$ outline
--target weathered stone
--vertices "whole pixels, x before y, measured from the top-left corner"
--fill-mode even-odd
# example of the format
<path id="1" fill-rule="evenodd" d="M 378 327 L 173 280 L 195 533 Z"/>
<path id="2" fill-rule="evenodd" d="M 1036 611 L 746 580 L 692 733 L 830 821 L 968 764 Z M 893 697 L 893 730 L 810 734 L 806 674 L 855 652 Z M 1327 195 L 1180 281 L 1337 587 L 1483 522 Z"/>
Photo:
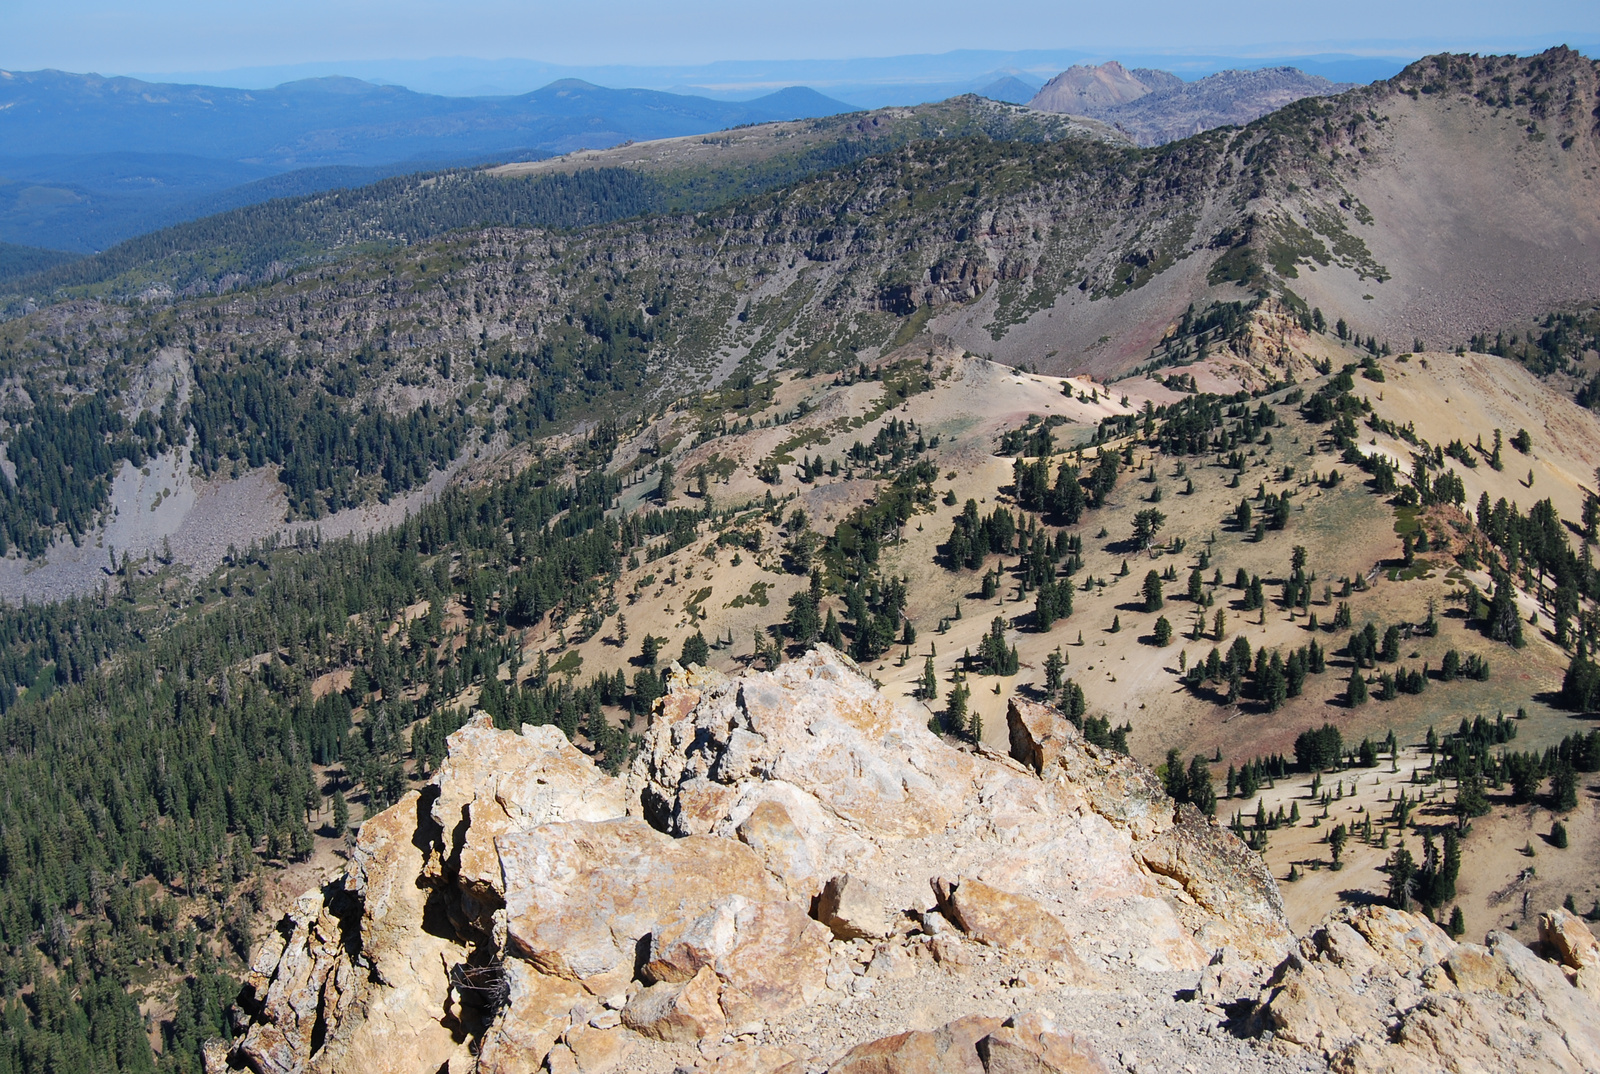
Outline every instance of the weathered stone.
<path id="1" fill-rule="evenodd" d="M 1554 951 L 1565 965 L 1576 970 L 1600 968 L 1600 944 L 1583 920 L 1561 908 L 1543 913 L 1539 916 L 1539 932 L 1541 942 Z"/>
<path id="2" fill-rule="evenodd" d="M 1066 925 L 1030 897 L 1000 890 L 973 879 L 948 880 L 937 877 L 932 883 L 940 909 L 961 931 L 977 942 L 1011 951 L 1023 956 L 1066 963 L 1086 974 L 1087 969 L 1075 951 Z"/>
<path id="3" fill-rule="evenodd" d="M 519 735 L 496 730 L 487 714 L 479 714 L 447 738 L 447 754 L 433 781 L 438 793 L 431 806 L 431 815 L 440 832 L 443 868 L 459 884 L 480 927 L 503 898 L 503 881 L 495 841 L 499 836 L 558 821 L 597 821 L 623 816 L 625 809 L 624 789 L 567 740 L 558 727 L 524 725 Z"/>
<path id="4" fill-rule="evenodd" d="M 1600 1007 L 1568 983 L 1561 971 L 1503 932 L 1490 933 L 1488 945 L 1453 944 L 1443 932 L 1420 916 L 1380 907 L 1341 911 L 1280 965 L 1274 976 L 1265 1014 L 1279 1041 L 1317 1050 L 1340 1072 L 1398 1072 L 1414 1070 L 1515 1070 L 1521 1072 L 1600 1070 Z M 1342 923 L 1350 929 L 1331 941 L 1326 934 Z"/>
<path id="5" fill-rule="evenodd" d="M 513 959 L 503 963 L 508 987 L 506 1004 L 500 1015 L 485 1033 L 479 1056 L 479 1070 L 484 1074 L 532 1074 L 537 1071 L 570 1025 L 569 1011 L 584 999 L 584 990 L 573 982 L 543 974 L 521 961 Z"/>
<path id="6" fill-rule="evenodd" d="M 281 943 L 271 945 L 281 953 L 269 971 L 261 968 L 264 959 L 253 960 L 250 988 L 255 991 L 254 1022 L 235 1047 L 235 1054 L 259 1074 L 297 1074 L 311 1062 L 313 1041 L 319 1021 L 338 1026 L 356 998 L 357 982 L 342 941 L 346 925 L 332 914 L 329 903 L 339 904 L 335 897 L 325 901 L 321 892 L 303 894 L 279 928 Z"/>
<path id="7" fill-rule="evenodd" d="M 673 839 L 632 818 L 607 821 L 551 824 L 496 839 L 506 888 L 507 945 L 510 952 L 552 975 L 582 979 L 632 965 L 638 941 L 665 920 L 703 906 L 716 898 L 737 894 L 753 902 L 778 901 L 784 893 L 750 849 L 733 840 L 700 836 Z"/>
<path id="8" fill-rule="evenodd" d="M 1240 958 L 1237 952 L 1224 948 L 1216 952 L 1207 967 L 1202 971 L 1195 990 L 1197 999 L 1213 1006 L 1225 1006 L 1245 998 L 1256 998 L 1261 983 L 1257 976 L 1257 966 Z"/>
<path id="9" fill-rule="evenodd" d="M 718 1001 L 719 989 L 715 972 L 706 964 L 689 980 L 679 982 L 661 981 L 638 992 L 623 1009 L 622 1022 L 631 1029 L 653 1039 L 672 1042 L 692 1042 L 721 1033 L 726 1021 Z"/>
<path id="10" fill-rule="evenodd" d="M 777 800 L 765 799 L 758 802 L 737 826 L 735 832 L 738 839 L 753 849 L 772 872 L 798 895 L 808 896 L 815 891 L 816 869 L 808 847 L 785 807 Z"/>
<path id="11" fill-rule="evenodd" d="M 449 753 L 429 789 L 366 821 L 342 885 L 309 897 L 258 952 L 246 982 L 252 997 L 231 1061 L 278 1074 L 476 1069 L 488 1074 L 597 1073 L 623 1062 L 629 1040 L 648 1050 L 708 1042 L 707 1062 L 729 1053 L 718 1040 L 752 1035 L 798 1007 L 842 996 L 854 1002 L 916 986 L 917 976 L 1000 958 L 1028 987 L 1091 982 L 1069 937 L 1090 928 L 1144 969 L 1201 968 L 1216 947 L 1238 947 L 1240 980 L 1250 959 L 1287 946 L 1281 913 L 1225 831 L 1173 807 L 1150 772 L 1129 759 L 1093 748 L 1053 710 L 1021 708 L 1015 741 L 1027 765 L 991 753 L 954 750 L 882 694 L 845 658 L 824 648 L 770 671 L 733 679 L 676 670 L 627 780 L 609 778 L 552 727 L 502 732 L 480 717 L 449 738 Z M 860 1050 L 859 1069 L 984 1069 L 976 1044 L 1001 1027 L 964 1022 Z M 1074 1046 L 1045 1026 L 1017 1021 L 984 1047 L 991 1068 L 1072 1069 Z M 1320 986 L 1349 989 L 1346 966 L 1386 959 L 1350 923 L 1309 952 Z M 923 907 L 930 875 L 968 878 L 941 885 L 941 911 L 924 917 L 924 935 L 895 942 L 895 907 Z M 506 988 L 490 1000 L 451 988 L 451 966 L 501 964 Z M 799 1074 L 808 1057 L 758 1054 Z M 1468 995 L 1435 965 L 1441 997 Z M 1238 983 L 1217 973 L 1205 996 L 1215 999 Z M 1309 978 L 1277 981 L 1283 995 L 1312 984 Z M 1378 946 L 1401 944 L 1371 924 Z"/>
<path id="12" fill-rule="evenodd" d="M 1153 771 L 1121 754 L 1096 747 L 1083 738 L 1082 733 L 1056 709 L 1015 697 L 1007 707 L 1012 756 L 1046 778 L 1062 778 L 1085 791 L 1093 811 L 1142 840 L 1172 826 L 1173 804 Z"/>
<path id="13" fill-rule="evenodd" d="M 1367 906 L 1354 911 L 1347 916 L 1348 924 L 1364 938 L 1380 959 L 1390 965 L 1404 968 L 1402 972 L 1419 972 L 1441 962 L 1456 945 L 1445 932 L 1426 918 L 1383 906 Z"/>
<path id="14" fill-rule="evenodd" d="M 708 1068 L 707 1074 L 803 1074 L 805 1053 L 803 1049 L 786 1050 L 773 1046 L 740 1041 L 715 1058 Z"/>
<path id="15" fill-rule="evenodd" d="M 840 939 L 878 939 L 888 935 L 894 930 L 881 898 L 865 881 L 844 874 L 828 879 L 818 899 L 816 917 Z"/>
<path id="16" fill-rule="evenodd" d="M 1502 960 L 1496 959 L 1488 948 L 1475 944 L 1463 943 L 1457 945 L 1445 959 L 1442 964 L 1450 981 L 1462 992 L 1490 991 L 1505 995 L 1514 994 L 1517 982 Z"/>
<path id="17" fill-rule="evenodd" d="M 635 1040 L 627 1030 L 618 1028 L 600 1030 L 581 1025 L 568 1029 L 564 1040 L 574 1059 L 578 1074 L 606 1074 L 621 1064 L 636 1048 Z"/>
<path id="18" fill-rule="evenodd" d="M 754 903 L 737 895 L 715 900 L 705 912 L 691 919 L 681 917 L 665 922 L 650 934 L 644 973 L 654 981 L 684 981 L 708 966 L 724 984 L 722 1005 L 729 1021 L 737 1025 L 780 1014 L 814 1001 L 825 987 L 829 956 L 827 931 L 791 902 Z"/>
<path id="19" fill-rule="evenodd" d="M 977 1042 L 976 1049 L 986 1074 L 1111 1074 L 1089 1042 L 1075 1034 L 1057 1032 L 1052 1020 L 1030 1012 L 1008 1019 L 1005 1024 Z"/>
<path id="20" fill-rule="evenodd" d="M 984 1067 L 977 1051 L 977 1042 L 1002 1027 L 1001 1019 L 970 1015 L 935 1030 L 904 1032 L 858 1045 L 829 1067 L 829 1074 L 984 1074 Z"/>
<path id="21" fill-rule="evenodd" d="M 1183 930 L 1182 936 L 1165 924 L 1156 931 L 1167 939 L 1147 944 L 1146 966 L 1151 969 L 1200 968 L 1211 950 L 1227 945 L 1257 960 L 1279 957 L 1291 940 L 1279 890 L 1260 856 L 1192 807 L 1175 805 L 1151 770 L 1122 754 L 1094 746 L 1056 709 L 1015 697 L 1007 709 L 1012 757 L 1051 782 L 1058 782 L 1081 794 L 1091 810 L 1129 838 L 1133 857 L 1148 871 L 1175 882 L 1181 897 L 1171 903 L 1171 916 L 1147 906 L 1129 910 L 1145 919 L 1143 929 L 1130 920 L 1130 930 L 1150 935 L 1156 918 L 1170 916 Z M 1083 871 L 1092 876 L 1105 870 L 1093 865 Z"/>
<path id="22" fill-rule="evenodd" d="M 569 1046 L 564 1043 L 559 1043 L 548 1054 L 546 1063 L 549 1074 L 579 1074 L 579 1069 L 575 1054 Z"/>

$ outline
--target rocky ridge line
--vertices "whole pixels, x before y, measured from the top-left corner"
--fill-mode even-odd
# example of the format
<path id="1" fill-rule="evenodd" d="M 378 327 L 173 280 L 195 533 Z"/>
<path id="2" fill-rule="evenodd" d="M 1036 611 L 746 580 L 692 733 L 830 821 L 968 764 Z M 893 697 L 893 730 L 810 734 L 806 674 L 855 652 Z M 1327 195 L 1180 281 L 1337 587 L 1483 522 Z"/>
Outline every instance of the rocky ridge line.
<path id="1" fill-rule="evenodd" d="M 608 777 L 553 726 L 502 732 L 480 715 L 449 738 L 449 755 L 428 787 L 364 823 L 343 882 L 306 894 L 257 952 L 237 1012 L 235 1042 L 208 1046 L 208 1072 L 434 1071 L 531 1072 L 687 1071 L 738 1072 L 1253 1070 L 1600 1070 L 1597 945 L 1579 919 L 1547 914 L 1538 952 L 1496 933 L 1485 947 L 1455 943 L 1423 918 L 1377 907 L 1343 912 L 1297 944 L 1286 926 L 1277 887 L 1256 854 L 1191 808 L 1175 808 L 1148 768 L 1089 744 L 1059 712 L 1018 699 L 1009 708 L 1010 755 L 951 747 L 889 701 L 847 658 L 823 647 L 775 670 L 727 679 L 709 670 L 676 670 L 626 777 Z"/>

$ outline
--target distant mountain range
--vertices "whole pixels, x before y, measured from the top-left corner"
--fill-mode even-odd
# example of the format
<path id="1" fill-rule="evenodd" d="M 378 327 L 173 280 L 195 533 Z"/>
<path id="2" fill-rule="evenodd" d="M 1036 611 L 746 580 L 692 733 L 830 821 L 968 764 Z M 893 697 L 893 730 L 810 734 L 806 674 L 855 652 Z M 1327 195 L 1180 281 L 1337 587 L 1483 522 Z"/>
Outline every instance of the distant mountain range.
<path id="1" fill-rule="evenodd" d="M 88 253 L 153 228 L 275 196 L 309 193 L 449 164 L 533 158 L 638 140 L 703 133 L 746 124 L 837 114 L 853 107 L 803 87 L 788 88 L 749 101 L 733 102 L 650 90 L 605 88 L 569 78 L 520 96 L 452 98 L 344 78 L 317 78 L 260 90 L 155 83 L 54 71 L 0 72 L 0 241 Z"/>
<path id="2" fill-rule="evenodd" d="M 1221 71 L 1190 83 L 1163 70 L 1140 68 L 1129 70 L 1114 60 L 1100 65 L 1074 65 L 1052 79 L 1027 103 L 1034 109 L 1091 117 L 1112 124 L 1143 145 L 1160 145 L 1222 125 L 1243 125 L 1301 98 L 1333 95 L 1351 87 L 1292 67 Z"/>
<path id="3" fill-rule="evenodd" d="M 581 79 L 560 78 L 533 92 L 510 95 L 448 96 L 343 76 L 308 77 L 266 88 L 235 88 L 50 71 L 0 71 L 0 242 L 88 255 L 137 235 L 275 198 L 311 195 L 417 172 L 553 156 L 580 149 L 707 133 L 733 127 L 854 112 L 857 105 L 796 84 L 743 101 L 654 89 L 609 89 Z M 1040 89 L 1052 63 L 1077 54 L 1038 51 L 1006 54 L 973 51 L 931 57 L 769 64 L 716 64 L 694 69 L 610 69 L 615 77 L 698 79 L 707 93 L 759 92 L 790 76 L 812 75 L 817 86 L 845 86 L 871 97 L 940 99 L 962 93 L 1102 120 L 1143 144 L 1160 144 L 1216 125 L 1244 123 L 1299 97 L 1335 92 L 1343 85 L 1293 68 L 1220 72 L 1189 83 L 1170 72 L 1118 64 L 1072 65 Z M 499 72 L 508 79 L 564 69 L 522 62 Z M 37 263 L 31 255 L 10 259 L 14 272 Z"/>
<path id="4" fill-rule="evenodd" d="M 744 100 L 788 86 L 803 85 L 862 108 L 917 105 L 971 92 L 989 96 L 986 87 L 1011 76 L 1035 89 L 1071 65 L 1098 62 L 1113 54 L 1129 67 L 1159 68 L 1191 81 L 1225 70 L 1288 65 L 1337 81 L 1365 83 L 1392 76 L 1411 58 L 1331 53 L 1311 55 L 1264 56 L 1152 53 L 1124 50 L 1098 56 L 1076 49 L 1039 48 L 1010 50 L 964 49 L 937 54 L 913 54 L 842 59 L 726 60 L 690 65 L 571 65 L 524 59 L 463 58 L 330 60 L 278 66 L 136 75 L 152 81 L 263 88 L 308 78 L 338 74 L 448 96 L 512 96 L 566 77 L 602 85 L 639 87 L 727 100 Z"/>

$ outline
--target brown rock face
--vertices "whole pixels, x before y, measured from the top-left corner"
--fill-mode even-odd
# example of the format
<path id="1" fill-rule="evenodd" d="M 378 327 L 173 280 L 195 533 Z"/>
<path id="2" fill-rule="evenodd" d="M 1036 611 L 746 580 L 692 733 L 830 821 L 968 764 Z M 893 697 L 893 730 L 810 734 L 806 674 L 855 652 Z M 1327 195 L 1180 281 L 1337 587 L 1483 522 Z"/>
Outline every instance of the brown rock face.
<path id="1" fill-rule="evenodd" d="M 984 1067 L 977 1053 L 977 1042 L 1002 1026 L 1001 1018 L 970 1016 L 931 1031 L 912 1031 L 893 1035 L 856 1046 L 829 1069 L 829 1074 L 983 1074 Z"/>
<path id="2" fill-rule="evenodd" d="M 1032 1013 L 1005 1019 L 969 1015 L 935 1030 L 906 1032 L 859 1045 L 828 1069 L 830 1074 L 1110 1074 L 1092 1046 L 1074 1035 L 1057 1033 L 1050 1018 Z"/>
<path id="3" fill-rule="evenodd" d="M 662 981 L 642 990 L 631 999 L 621 1015 L 623 1024 L 645 1036 L 664 1041 L 691 1043 L 721 1032 L 726 1021 L 718 1001 L 718 979 L 708 964 L 687 981 L 678 982 Z"/>
<path id="4" fill-rule="evenodd" d="M 948 880 L 937 877 L 932 883 L 940 910 L 960 929 L 975 941 L 1029 957 L 1064 963 L 1080 974 L 1087 971 L 1074 949 L 1066 926 L 1034 900 L 1026 896 L 1005 892 L 976 880 Z"/>

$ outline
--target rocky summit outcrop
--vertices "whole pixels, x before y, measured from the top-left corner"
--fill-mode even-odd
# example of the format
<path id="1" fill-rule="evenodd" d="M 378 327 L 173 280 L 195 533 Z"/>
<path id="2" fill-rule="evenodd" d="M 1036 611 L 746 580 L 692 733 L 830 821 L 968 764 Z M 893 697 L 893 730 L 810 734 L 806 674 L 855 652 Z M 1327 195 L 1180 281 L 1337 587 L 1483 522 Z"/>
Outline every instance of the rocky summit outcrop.
<path id="1" fill-rule="evenodd" d="M 1263 992 L 1259 1016 L 1280 1051 L 1305 1049 L 1325 1057 L 1335 1071 L 1395 1074 L 1412 1071 L 1491 1072 L 1571 1072 L 1600 1070 L 1600 1007 L 1574 983 L 1594 949 L 1595 940 L 1581 920 L 1559 911 L 1541 918 L 1542 945 L 1556 961 L 1548 961 L 1504 931 L 1489 932 L 1486 945 L 1458 943 L 1424 917 L 1384 907 L 1339 911 L 1300 943 L 1278 968 Z"/>
<path id="2" fill-rule="evenodd" d="M 1175 808 L 1147 768 L 1088 743 L 1058 711 L 1019 700 L 1010 707 L 1010 755 L 945 743 L 832 649 L 821 648 L 775 670 L 728 679 L 703 669 L 675 670 L 630 771 L 611 778 L 552 727 L 499 730 L 480 715 L 450 737 L 448 757 L 427 787 L 364 823 L 343 880 L 304 897 L 258 950 L 236 1012 L 235 1042 L 207 1050 L 208 1071 L 576 1072 L 705 1070 L 710 1074 L 1158 1069 L 1310 1069 L 1332 1056 L 1349 1069 L 1404 1069 L 1412 1060 L 1451 1069 L 1448 1051 L 1480 1028 L 1559 1058 L 1548 1069 L 1584 1069 L 1595 1062 L 1593 1002 L 1578 984 L 1594 971 L 1594 940 L 1571 915 L 1549 916 L 1543 945 L 1569 972 L 1502 937 L 1483 948 L 1455 944 L 1421 918 L 1370 911 L 1337 920 L 1296 946 L 1272 879 L 1254 853 L 1191 808 Z"/>

